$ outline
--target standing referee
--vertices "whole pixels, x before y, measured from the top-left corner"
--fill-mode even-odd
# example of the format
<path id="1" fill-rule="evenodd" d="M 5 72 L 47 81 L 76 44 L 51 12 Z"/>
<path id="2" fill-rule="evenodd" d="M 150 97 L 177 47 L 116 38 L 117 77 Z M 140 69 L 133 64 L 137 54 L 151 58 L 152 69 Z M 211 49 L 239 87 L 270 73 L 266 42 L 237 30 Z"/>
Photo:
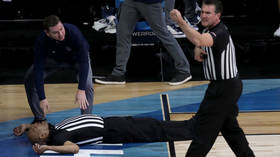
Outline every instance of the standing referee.
<path id="1" fill-rule="evenodd" d="M 240 127 L 237 120 L 238 110 L 237 102 L 242 92 L 242 83 L 238 76 L 238 72 L 236 64 L 235 49 L 231 37 L 227 28 L 220 19 L 223 8 L 222 3 L 218 0 L 203 0 L 201 16 L 201 23 L 205 28 L 202 33 L 200 33 L 190 27 L 183 19 L 179 11 L 174 9 L 171 13 L 171 17 L 181 28 L 186 35 L 187 38 L 196 46 L 195 51 L 195 60 L 203 63 L 204 77 L 210 81 L 204 97 L 201 103 L 198 111 L 195 116 L 196 123 L 195 128 L 198 138 L 192 142 L 187 152 L 186 157 L 203 157 L 207 155 L 215 141 L 220 131 L 227 142 L 237 157 L 253 157 L 255 156 L 253 152 L 250 148 L 247 140 L 243 131 Z"/>

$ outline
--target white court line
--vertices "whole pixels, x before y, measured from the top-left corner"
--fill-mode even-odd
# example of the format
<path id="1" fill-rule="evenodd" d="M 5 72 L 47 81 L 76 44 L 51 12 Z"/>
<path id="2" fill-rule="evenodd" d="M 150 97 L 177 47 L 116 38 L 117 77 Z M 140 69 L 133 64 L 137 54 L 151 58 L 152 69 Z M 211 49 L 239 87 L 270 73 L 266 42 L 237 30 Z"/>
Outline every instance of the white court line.
<path id="1" fill-rule="evenodd" d="M 49 150 L 45 151 L 44 154 L 48 154 L 46 153 L 50 154 L 54 154 L 57 153 L 58 155 L 58 152 Z"/>
<path id="2" fill-rule="evenodd" d="M 123 150 L 95 150 L 87 149 L 84 149 L 80 150 L 78 154 L 86 153 L 97 154 L 110 154 L 123 155 L 123 153 L 124 155 Z"/>
<path id="3" fill-rule="evenodd" d="M 103 149 L 98 150 L 94 149 L 95 150 L 89 149 L 80 149 L 78 154 L 83 153 L 99 154 L 115 154 L 120 155 L 118 154 L 122 155 L 123 154 L 123 150 L 104 150 L 106 149 L 102 150 Z M 43 155 L 41 156 L 47 157 L 44 155 L 45 153 L 52 154 L 58 154 L 58 152 L 48 150 L 46 151 L 45 151 Z"/>
<path id="4" fill-rule="evenodd" d="M 103 149 L 105 150 L 101 149 L 80 149 L 78 153 L 77 154 L 69 155 L 70 154 L 66 155 L 61 154 L 60 156 L 58 152 L 48 150 L 44 152 L 45 153 L 39 156 L 41 157 L 89 157 L 92 155 L 90 154 L 107 155 L 111 155 L 109 154 L 116 155 L 122 155 L 124 154 L 123 150 L 111 150 Z M 121 146 L 124 144 L 97 144 L 99 145 L 114 146 L 118 145 L 116 146 Z M 52 154 L 52 155 L 44 155 L 45 154 Z M 53 155 L 54 154 L 56 154 L 58 155 Z"/>
<path id="5" fill-rule="evenodd" d="M 63 157 L 62 155 L 40 155 L 40 157 Z M 67 157 L 74 157 L 74 155 L 70 156 L 69 155 Z M 66 156 L 65 156 L 66 157 Z"/>
<path id="6" fill-rule="evenodd" d="M 123 144 L 104 144 L 106 143 L 99 144 L 95 144 L 93 143 L 89 145 L 91 145 L 96 146 L 94 145 L 101 146 L 123 146 Z"/>

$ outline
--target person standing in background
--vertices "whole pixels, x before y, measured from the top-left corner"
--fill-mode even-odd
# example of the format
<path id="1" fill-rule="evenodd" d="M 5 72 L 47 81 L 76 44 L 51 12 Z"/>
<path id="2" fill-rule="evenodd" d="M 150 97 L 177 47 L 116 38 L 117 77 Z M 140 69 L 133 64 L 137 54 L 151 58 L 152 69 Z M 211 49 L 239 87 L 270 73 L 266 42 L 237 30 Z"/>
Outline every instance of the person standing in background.
<path id="1" fill-rule="evenodd" d="M 190 71 L 190 66 L 188 61 L 182 49 L 175 38 L 173 36 L 168 30 L 163 15 L 162 0 L 124 0 L 120 8 L 121 9 L 119 21 L 117 25 L 117 32 L 116 55 L 116 64 L 111 74 L 104 78 L 96 79 L 95 78 L 95 82 L 101 84 L 125 84 L 126 82 L 125 78 L 126 68 L 127 63 L 130 56 L 132 34 L 135 28 L 135 26 L 138 20 L 143 17 L 147 22 L 153 31 L 162 43 L 165 48 L 174 61 L 174 65 L 176 69 L 176 73 L 174 77 L 167 83 L 170 85 L 179 85 L 184 83 L 188 81 L 192 78 Z"/>

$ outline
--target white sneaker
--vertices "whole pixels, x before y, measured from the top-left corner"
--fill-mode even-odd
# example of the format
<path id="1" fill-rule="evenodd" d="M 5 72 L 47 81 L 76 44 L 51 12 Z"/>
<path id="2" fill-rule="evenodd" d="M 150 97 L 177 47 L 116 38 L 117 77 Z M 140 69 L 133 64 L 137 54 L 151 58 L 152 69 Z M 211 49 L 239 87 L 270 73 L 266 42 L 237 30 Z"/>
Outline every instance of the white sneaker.
<path id="1" fill-rule="evenodd" d="M 108 27 L 108 24 L 106 20 L 107 19 L 101 19 L 99 20 L 94 22 L 94 25 L 91 27 L 97 31 L 101 30 L 101 29 L 106 27 L 107 25 Z"/>
<path id="2" fill-rule="evenodd" d="M 273 35 L 275 36 L 273 37 L 280 37 L 280 25 L 279 28 L 275 31 Z"/>
<path id="3" fill-rule="evenodd" d="M 201 20 L 199 16 L 197 16 L 197 20 L 199 21 L 193 24 L 190 23 L 188 19 L 184 16 L 184 20 L 194 29 L 198 31 L 199 29 L 197 25 L 199 24 Z"/>
<path id="4" fill-rule="evenodd" d="M 195 12 L 197 13 L 201 12 L 201 9 L 198 3 L 196 1 L 196 5 Z"/>
<path id="5" fill-rule="evenodd" d="M 184 33 L 183 33 L 179 27 L 175 27 L 177 26 L 174 24 L 170 25 L 167 25 L 167 27 L 170 33 L 176 38 L 185 38 L 186 37 Z"/>
<path id="6" fill-rule="evenodd" d="M 116 33 L 116 17 L 114 16 L 109 16 L 105 19 L 107 19 L 108 23 L 107 27 L 104 29 L 105 33 L 109 33 L 113 34 Z"/>
<path id="7" fill-rule="evenodd" d="M 95 21 L 93 26 L 91 27 L 97 31 L 100 31 L 105 29 L 109 26 L 112 27 L 114 26 L 115 28 L 116 23 L 116 21 L 115 23 L 116 17 L 112 15 L 110 16 L 109 16 L 105 19 L 101 19 L 97 21 Z"/>
<path id="8" fill-rule="evenodd" d="M 105 30 L 105 33 L 115 34 L 116 32 L 116 25 L 109 25 L 105 28 L 104 32 Z"/>
<path id="9" fill-rule="evenodd" d="M 116 17 L 112 15 L 110 17 L 109 15 L 106 19 L 108 24 L 114 24 L 115 26 L 116 22 Z"/>

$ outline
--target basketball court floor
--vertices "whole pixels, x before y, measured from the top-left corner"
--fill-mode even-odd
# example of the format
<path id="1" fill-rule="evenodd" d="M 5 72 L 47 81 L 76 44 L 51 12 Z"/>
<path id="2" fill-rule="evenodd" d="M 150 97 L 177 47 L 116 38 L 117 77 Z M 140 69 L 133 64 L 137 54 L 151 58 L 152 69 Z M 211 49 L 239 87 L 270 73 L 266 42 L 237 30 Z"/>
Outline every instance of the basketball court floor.
<path id="1" fill-rule="evenodd" d="M 104 117 L 111 116 L 127 116 L 150 117 L 158 119 L 162 119 L 162 112 L 161 107 L 160 94 L 168 94 L 172 113 L 171 120 L 189 119 L 197 110 L 207 87 L 207 81 L 192 81 L 183 85 L 172 87 L 163 82 L 126 83 L 126 85 L 99 85 L 95 84 L 95 104 L 93 113 Z M 257 157 L 280 157 L 280 79 L 258 79 L 256 80 L 243 80 L 244 87 L 243 94 L 239 100 L 240 114 L 238 119 Z M 13 136 L 12 129 L 22 123 L 30 123 L 32 120 L 32 114 L 27 103 L 26 97 L 23 85 L 0 85 L 0 151 L 1 157 L 33 157 L 40 156 L 33 152 L 32 148 L 25 135 L 18 137 Z M 167 143 L 163 142 L 161 143 L 136 143 L 111 145 L 109 144 L 81 146 L 78 154 L 58 154 L 54 152 L 47 152 L 41 155 L 43 157 L 62 157 L 66 156 L 83 157 L 168 157 L 169 153 Z M 78 106 L 74 104 L 74 100 L 77 84 L 45 84 L 47 98 L 51 106 L 51 111 L 46 117 L 51 123 L 55 123 L 68 117 L 81 114 Z M 222 136 L 219 136 L 207 157 L 234 157 L 234 155 L 224 140 Z M 183 157 L 189 145 L 190 141 L 184 141 L 180 142 L 175 142 L 176 156 Z"/>

